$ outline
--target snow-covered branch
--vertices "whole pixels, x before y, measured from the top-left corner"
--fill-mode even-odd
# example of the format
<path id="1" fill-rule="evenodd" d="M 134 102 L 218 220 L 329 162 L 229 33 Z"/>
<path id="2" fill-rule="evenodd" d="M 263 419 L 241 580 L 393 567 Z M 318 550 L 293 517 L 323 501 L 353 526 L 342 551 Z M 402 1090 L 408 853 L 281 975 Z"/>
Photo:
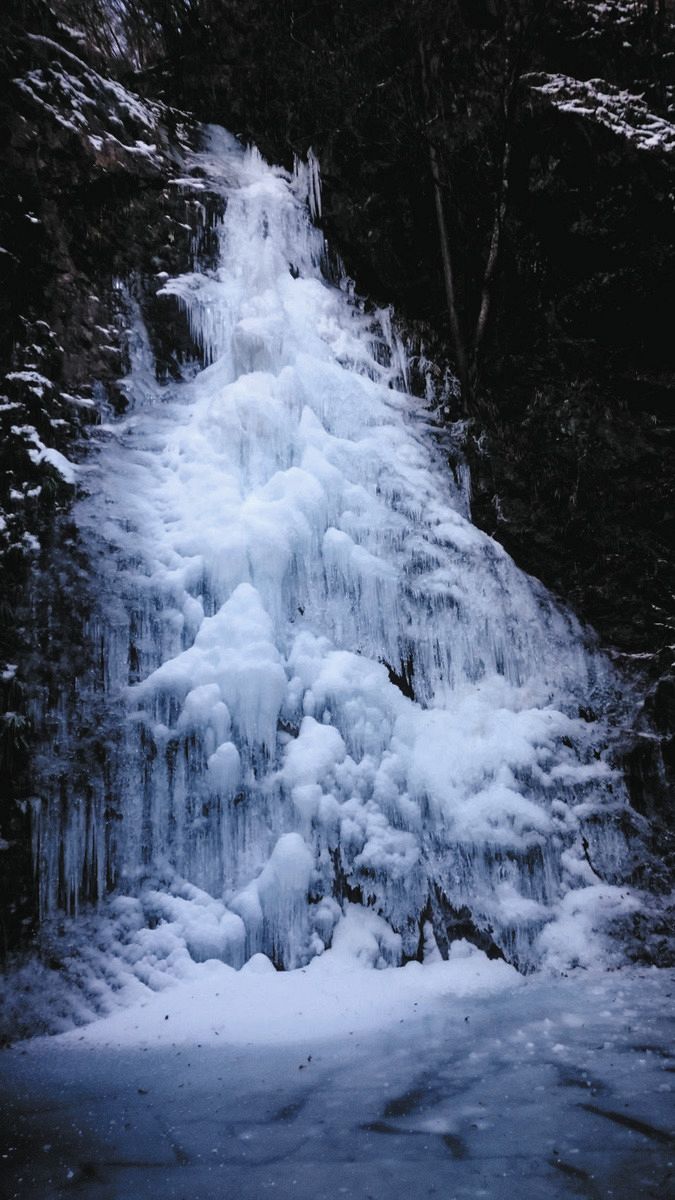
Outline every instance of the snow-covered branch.
<path id="1" fill-rule="evenodd" d="M 583 18 L 585 26 L 583 37 L 591 39 L 599 37 L 610 28 L 625 32 L 634 25 L 646 6 L 639 0 L 567 0 L 566 6 Z"/>
<path id="2" fill-rule="evenodd" d="M 555 108 L 604 126 L 641 150 L 670 154 L 675 151 L 675 125 L 651 111 L 642 96 L 623 90 L 601 79 L 579 80 L 563 74 L 536 74 L 526 78 L 532 90 L 549 101 Z"/>

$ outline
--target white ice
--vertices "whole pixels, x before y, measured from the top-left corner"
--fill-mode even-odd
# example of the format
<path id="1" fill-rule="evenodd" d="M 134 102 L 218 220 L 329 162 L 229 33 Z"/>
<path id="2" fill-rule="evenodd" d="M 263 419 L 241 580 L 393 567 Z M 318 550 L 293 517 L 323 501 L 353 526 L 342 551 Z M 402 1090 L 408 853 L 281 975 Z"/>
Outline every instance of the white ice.
<path id="1" fill-rule="evenodd" d="M 261 952 L 283 968 L 299 968 L 356 940 L 379 947 L 371 966 L 396 966 L 431 949 L 445 956 L 457 937 L 472 936 L 523 968 L 549 961 L 557 969 L 607 956 L 606 927 L 633 912 L 637 903 L 623 884 L 625 788 L 606 751 L 606 712 L 617 699 L 615 678 L 578 623 L 469 520 L 466 492 L 452 481 L 433 411 L 407 391 L 405 355 L 388 313 L 367 313 L 346 284 L 336 287 L 321 274 L 326 250 L 311 216 L 321 210 L 316 162 L 289 175 L 213 128 L 203 151 L 186 164 L 176 188 L 224 198 L 218 267 L 163 281 L 161 291 L 182 307 L 207 365 L 169 388 L 156 385 L 145 330 L 136 326 L 127 414 L 104 427 L 97 457 L 77 472 L 85 492 L 76 512 L 80 529 L 100 570 L 103 597 L 91 631 L 100 641 L 110 727 L 106 786 L 63 797 L 47 778 L 34 823 L 43 910 L 77 909 L 81 895 L 100 897 L 111 883 L 154 913 L 148 938 L 171 929 L 196 960 L 216 957 L 236 967 Z M 597 714 L 590 722 L 579 718 L 580 706 Z"/>

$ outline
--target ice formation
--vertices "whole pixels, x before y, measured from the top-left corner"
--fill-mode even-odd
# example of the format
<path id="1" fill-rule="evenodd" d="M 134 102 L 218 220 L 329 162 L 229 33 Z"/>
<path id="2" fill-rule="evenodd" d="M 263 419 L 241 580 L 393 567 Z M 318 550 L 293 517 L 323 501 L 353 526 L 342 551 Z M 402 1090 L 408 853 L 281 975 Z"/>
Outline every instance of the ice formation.
<path id="1" fill-rule="evenodd" d="M 216 958 L 237 967 L 258 953 L 289 969 L 340 945 L 379 967 L 447 953 L 452 941 L 465 937 L 525 968 L 550 955 L 560 965 L 587 952 L 604 909 L 612 917 L 630 904 L 621 890 L 623 782 L 603 754 L 603 715 L 614 687 L 611 671 L 573 618 L 469 520 L 466 493 L 453 480 L 432 411 L 407 391 L 407 359 L 387 313 L 371 313 L 323 275 L 324 241 L 312 218 L 321 206 L 316 161 L 287 174 L 213 129 L 174 187 L 220 196 L 219 266 L 164 281 L 161 288 L 183 308 L 206 365 L 163 389 L 156 384 L 143 324 L 137 326 L 127 414 L 104 428 L 95 460 L 80 465 L 79 527 L 99 573 L 100 600 L 87 628 L 100 662 L 103 705 L 83 688 L 79 716 L 61 717 L 66 742 L 83 714 L 100 723 L 104 752 L 84 773 L 47 767 L 33 815 L 43 912 L 99 900 L 111 888 L 138 898 L 154 936 L 178 932 L 195 960 Z"/>

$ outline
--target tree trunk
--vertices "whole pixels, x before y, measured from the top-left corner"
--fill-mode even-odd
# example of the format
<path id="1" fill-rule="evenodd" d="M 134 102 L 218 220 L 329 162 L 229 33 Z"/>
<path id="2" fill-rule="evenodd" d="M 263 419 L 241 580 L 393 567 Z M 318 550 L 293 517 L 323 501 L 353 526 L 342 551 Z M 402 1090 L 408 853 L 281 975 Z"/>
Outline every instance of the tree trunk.
<path id="1" fill-rule="evenodd" d="M 442 269 L 449 319 L 451 339 L 461 390 L 463 411 L 468 412 L 470 405 L 470 385 L 468 356 L 457 309 L 455 279 L 453 264 L 444 205 L 437 150 L 433 137 L 428 130 L 432 119 L 429 84 L 424 43 L 420 41 L 419 46 L 425 119 L 425 123 L 436 218 L 441 256 Z"/>

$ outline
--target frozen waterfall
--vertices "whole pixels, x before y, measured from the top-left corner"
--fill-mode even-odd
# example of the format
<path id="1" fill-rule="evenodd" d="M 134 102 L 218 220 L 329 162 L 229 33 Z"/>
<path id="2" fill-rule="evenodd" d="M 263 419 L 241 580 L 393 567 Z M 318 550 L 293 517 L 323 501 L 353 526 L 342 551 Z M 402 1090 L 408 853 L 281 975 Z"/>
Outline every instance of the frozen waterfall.
<path id="1" fill-rule="evenodd" d="M 287 969 L 343 944 L 377 967 L 447 953 L 450 943 L 463 937 L 525 969 L 545 959 L 561 966 L 593 953 L 591 932 L 632 903 L 620 885 L 627 852 L 624 785 L 607 755 L 605 716 L 617 689 L 610 669 L 573 618 L 469 520 L 466 494 L 453 480 L 432 410 L 407 390 L 407 357 L 386 313 L 371 313 L 323 275 L 324 239 L 312 221 L 320 203 L 315 161 L 289 175 L 215 128 L 172 187 L 220 197 L 218 266 L 160 282 L 185 312 L 205 365 L 176 384 L 158 386 L 142 322 L 135 329 L 128 412 L 103 428 L 88 466 L 75 518 L 98 574 L 99 598 L 86 630 L 101 666 L 96 700 L 83 686 L 79 714 L 58 717 L 73 759 L 82 712 L 101 724 L 102 760 L 69 777 L 45 763 L 41 796 L 34 803 L 34 845 L 44 913 L 116 895 L 111 911 L 148 939 L 173 930 L 197 960 L 217 957 L 237 967 L 259 951 Z"/>

